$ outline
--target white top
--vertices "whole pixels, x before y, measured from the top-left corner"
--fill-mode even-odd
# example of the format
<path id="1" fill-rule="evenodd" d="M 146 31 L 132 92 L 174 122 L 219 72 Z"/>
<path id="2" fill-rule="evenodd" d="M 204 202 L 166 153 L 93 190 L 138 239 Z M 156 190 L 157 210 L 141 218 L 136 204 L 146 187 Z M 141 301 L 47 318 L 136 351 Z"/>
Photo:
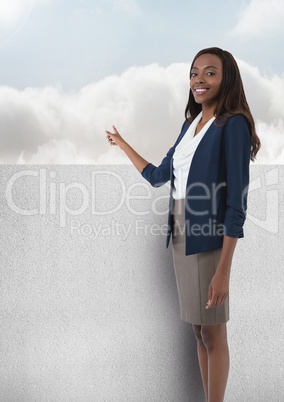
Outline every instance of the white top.
<path id="1" fill-rule="evenodd" d="M 193 156 L 201 140 L 205 134 L 208 129 L 215 119 L 214 115 L 205 125 L 196 136 L 194 136 L 197 126 L 202 117 L 202 111 L 193 121 L 190 125 L 187 131 L 184 135 L 182 139 L 176 147 L 173 157 L 173 170 L 174 178 L 173 199 L 180 199 L 185 198 L 186 192 L 186 187 L 188 175 Z"/>

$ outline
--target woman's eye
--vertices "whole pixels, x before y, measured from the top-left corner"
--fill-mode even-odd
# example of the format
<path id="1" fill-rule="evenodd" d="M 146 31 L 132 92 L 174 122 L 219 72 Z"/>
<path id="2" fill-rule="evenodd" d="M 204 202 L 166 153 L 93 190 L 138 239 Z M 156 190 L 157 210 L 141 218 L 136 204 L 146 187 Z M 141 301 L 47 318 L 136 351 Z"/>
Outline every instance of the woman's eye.
<path id="1" fill-rule="evenodd" d="M 197 73 L 192 73 L 190 74 L 190 78 L 191 78 L 197 75 L 195 74 Z"/>
<path id="2" fill-rule="evenodd" d="M 207 75 L 212 76 L 216 75 L 215 74 L 214 72 L 208 72 Z"/>

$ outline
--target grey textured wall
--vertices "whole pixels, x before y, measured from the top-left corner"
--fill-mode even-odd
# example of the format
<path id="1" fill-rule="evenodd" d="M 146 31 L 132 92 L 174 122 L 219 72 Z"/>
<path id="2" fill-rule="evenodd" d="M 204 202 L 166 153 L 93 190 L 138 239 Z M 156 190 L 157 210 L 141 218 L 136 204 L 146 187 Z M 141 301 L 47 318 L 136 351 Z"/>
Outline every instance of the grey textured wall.
<path id="1" fill-rule="evenodd" d="M 204 402 L 191 325 L 180 320 L 177 294 L 170 248 L 165 250 L 164 226 L 167 220 L 168 186 L 157 189 L 152 188 L 132 166 L 37 166 L 1 165 L 1 224 L 0 341 L 0 399 L 5 402 L 62 401 L 86 402 L 91 401 L 119 401 L 142 402 L 147 401 Z M 283 335 L 284 284 L 283 261 L 283 184 L 284 166 L 256 166 L 251 166 L 251 183 L 247 221 L 245 225 L 245 238 L 239 240 L 233 262 L 231 282 L 231 319 L 228 324 L 231 359 L 231 369 L 226 398 L 227 402 L 279 402 L 284 400 Z"/>

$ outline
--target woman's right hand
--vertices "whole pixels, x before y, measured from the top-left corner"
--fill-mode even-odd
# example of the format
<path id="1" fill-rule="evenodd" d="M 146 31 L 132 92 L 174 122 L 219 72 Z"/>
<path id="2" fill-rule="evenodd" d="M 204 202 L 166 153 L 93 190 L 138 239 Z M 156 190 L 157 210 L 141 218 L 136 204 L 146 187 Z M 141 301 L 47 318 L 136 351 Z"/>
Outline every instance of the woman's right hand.
<path id="1" fill-rule="evenodd" d="M 121 136 L 117 130 L 115 126 L 113 126 L 114 133 L 112 133 L 106 130 L 107 131 L 105 131 L 107 135 L 106 138 L 107 138 L 110 145 L 116 145 L 122 148 L 122 146 L 126 144 L 126 142 Z"/>
<path id="2" fill-rule="evenodd" d="M 117 130 L 115 126 L 113 126 L 114 133 L 112 133 L 106 130 L 106 137 L 111 145 L 116 145 L 120 147 L 125 153 L 140 173 L 142 172 L 145 166 L 149 163 L 134 150 L 121 136 Z"/>

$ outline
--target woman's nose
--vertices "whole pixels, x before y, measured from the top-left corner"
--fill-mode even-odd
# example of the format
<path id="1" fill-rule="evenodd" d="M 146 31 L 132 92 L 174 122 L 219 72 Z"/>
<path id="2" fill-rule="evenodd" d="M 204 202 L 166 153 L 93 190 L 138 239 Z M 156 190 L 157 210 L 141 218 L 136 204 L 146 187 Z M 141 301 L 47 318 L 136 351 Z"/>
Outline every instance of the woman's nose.
<path id="1" fill-rule="evenodd" d="M 204 82 L 204 78 L 200 76 L 199 76 L 197 77 L 196 78 L 196 84 L 198 84 Z"/>

